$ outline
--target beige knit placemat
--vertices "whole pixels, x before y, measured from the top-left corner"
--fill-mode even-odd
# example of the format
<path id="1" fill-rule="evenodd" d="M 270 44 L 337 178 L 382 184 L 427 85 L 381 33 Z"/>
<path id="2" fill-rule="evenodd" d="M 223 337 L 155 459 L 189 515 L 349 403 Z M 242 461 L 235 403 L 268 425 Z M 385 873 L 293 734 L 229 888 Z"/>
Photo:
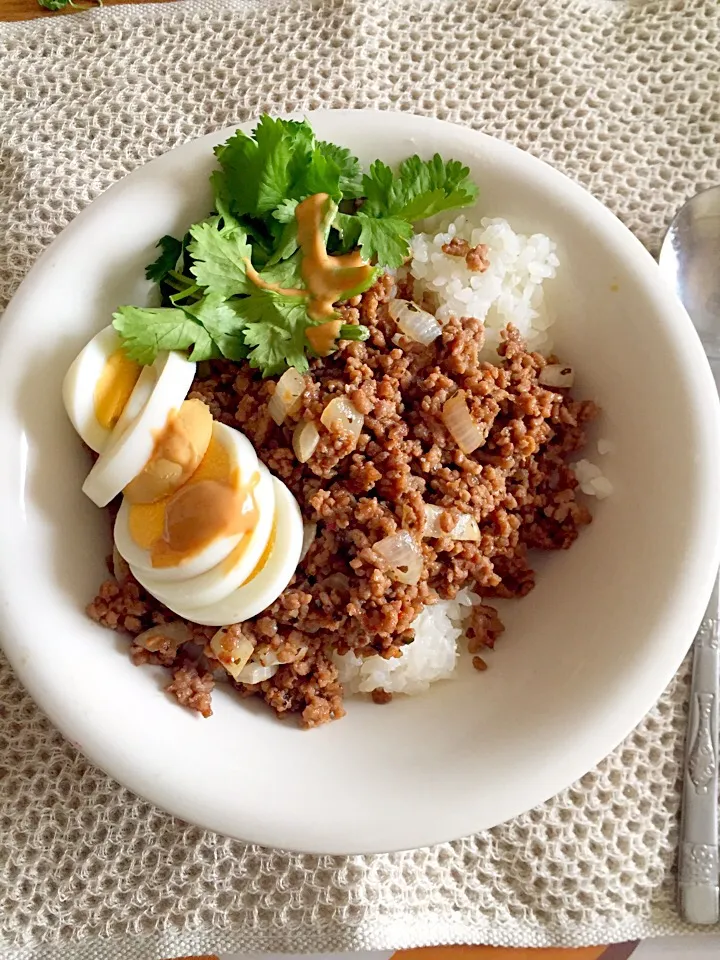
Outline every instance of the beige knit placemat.
<path id="1" fill-rule="evenodd" d="M 80 209 L 135 166 L 190 138 L 267 111 L 357 106 L 409 110 L 471 125 L 530 150 L 587 186 L 654 250 L 673 211 L 694 190 L 720 180 L 720 8 L 716 0 L 675 0 L 653 3 L 493 0 L 286 0 L 282 3 L 247 1 L 117 8 L 25 25 L 0 25 L 0 307 L 8 299 L 36 257 Z M 254 848 L 180 823 L 132 796 L 90 765 L 44 719 L 3 662 L 0 666 L 0 951 L 5 958 L 148 960 L 152 957 L 219 951 L 383 949 L 456 941 L 512 945 L 584 945 L 684 931 L 674 911 L 673 869 L 687 671 L 672 686 L 649 717 L 601 766 L 546 805 L 490 832 L 439 847 L 396 855 L 348 858 L 296 856 Z"/>

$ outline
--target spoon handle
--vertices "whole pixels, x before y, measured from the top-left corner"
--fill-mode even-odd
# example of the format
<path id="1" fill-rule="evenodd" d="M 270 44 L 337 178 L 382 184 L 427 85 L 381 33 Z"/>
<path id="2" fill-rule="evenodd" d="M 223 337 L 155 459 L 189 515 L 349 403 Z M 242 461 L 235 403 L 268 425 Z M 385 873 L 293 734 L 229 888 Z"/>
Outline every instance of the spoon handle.
<path id="1" fill-rule="evenodd" d="M 720 765 L 718 750 L 718 724 L 720 693 L 720 573 L 716 579 L 706 613 L 695 638 L 684 772 L 680 854 L 679 859 L 679 896 L 681 913 L 688 922 L 699 924 L 712 924 L 720 920 L 719 899 L 718 805 L 718 769 Z"/>

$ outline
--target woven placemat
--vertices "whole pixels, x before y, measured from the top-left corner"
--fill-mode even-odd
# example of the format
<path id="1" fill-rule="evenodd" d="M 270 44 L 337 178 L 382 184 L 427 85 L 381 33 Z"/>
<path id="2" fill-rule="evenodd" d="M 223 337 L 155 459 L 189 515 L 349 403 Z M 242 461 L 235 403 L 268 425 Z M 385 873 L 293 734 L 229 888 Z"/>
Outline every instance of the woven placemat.
<path id="1" fill-rule="evenodd" d="M 536 0 L 296 0 L 292 3 L 214 2 L 115 8 L 28 24 L 0 25 L 0 305 L 5 304 L 37 256 L 77 212 L 128 171 L 180 142 L 261 113 L 325 107 L 367 107 L 408 110 L 464 123 L 523 146 L 579 181 L 613 209 L 653 251 L 673 211 L 693 191 L 720 180 L 720 8 L 715 0 L 644 3 Z M 385 949 L 455 941 L 513 945 L 584 945 L 684 931 L 674 909 L 674 865 L 687 668 L 638 729 L 599 767 L 551 802 L 499 828 L 454 843 L 397 855 L 343 858 L 290 855 L 251 847 L 180 823 L 131 795 L 84 760 L 44 719 L 3 662 L 0 666 L 0 950 L 5 958 L 130 959 L 219 951 Z"/>

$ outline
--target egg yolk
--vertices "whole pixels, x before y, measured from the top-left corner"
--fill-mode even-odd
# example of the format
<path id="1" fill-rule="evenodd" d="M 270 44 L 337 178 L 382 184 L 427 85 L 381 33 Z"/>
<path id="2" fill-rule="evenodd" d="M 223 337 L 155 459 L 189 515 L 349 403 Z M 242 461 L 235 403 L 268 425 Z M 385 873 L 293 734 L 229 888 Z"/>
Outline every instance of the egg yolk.
<path id="1" fill-rule="evenodd" d="M 129 513 L 130 534 L 139 546 L 149 551 L 152 565 L 157 568 L 176 566 L 222 537 L 247 533 L 257 525 L 258 511 L 252 492 L 257 481 L 253 476 L 244 487 L 236 466 L 232 463 L 227 449 L 212 436 L 204 457 L 188 480 L 168 498 L 151 503 L 131 503 Z"/>
<path id="2" fill-rule="evenodd" d="M 108 357 L 94 390 L 94 410 L 97 421 L 105 429 L 112 430 L 119 419 L 129 399 L 141 372 L 141 366 L 128 358 L 122 349 L 118 349 Z"/>
<path id="3" fill-rule="evenodd" d="M 156 439 L 153 453 L 141 473 L 131 481 L 123 491 L 130 503 L 153 503 L 166 498 L 179 489 L 195 473 L 207 452 L 212 436 L 213 419 L 209 409 L 201 400 L 189 400 L 183 402 L 179 410 L 172 413 L 164 429 Z"/>

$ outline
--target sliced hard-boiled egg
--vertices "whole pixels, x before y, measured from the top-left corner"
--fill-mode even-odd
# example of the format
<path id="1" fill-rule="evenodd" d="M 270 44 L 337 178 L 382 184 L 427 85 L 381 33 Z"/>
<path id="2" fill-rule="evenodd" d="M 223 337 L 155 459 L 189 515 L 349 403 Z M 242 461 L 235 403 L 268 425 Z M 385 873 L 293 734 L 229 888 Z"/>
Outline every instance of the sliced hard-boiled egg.
<path id="1" fill-rule="evenodd" d="M 252 495 L 260 480 L 257 456 L 249 440 L 237 430 L 215 421 L 212 426 L 212 436 L 205 456 L 196 470 L 183 486 L 170 497 L 153 503 L 133 503 L 124 496 L 114 527 L 115 544 L 120 555 L 129 563 L 134 576 L 142 585 L 150 574 L 153 585 L 195 577 L 222 563 L 257 521 L 255 500 Z"/>
<path id="2" fill-rule="evenodd" d="M 258 566 L 257 572 L 241 586 L 223 599 L 205 606 L 193 605 L 191 594 L 188 590 L 187 601 L 181 604 L 167 604 L 176 614 L 192 622 L 209 626 L 221 626 L 244 621 L 258 614 L 272 604 L 288 585 L 298 565 L 303 539 L 303 521 L 298 504 L 289 489 L 278 478 L 274 478 L 276 510 L 274 532 L 266 557 Z"/>
<path id="3" fill-rule="evenodd" d="M 192 383 L 196 365 L 175 352 L 160 354 L 152 366 L 154 382 L 150 395 L 140 412 L 117 436 L 113 435 L 87 477 L 82 489 L 97 506 L 105 506 L 127 486 L 144 468 L 153 455 L 157 438 L 165 428 L 172 412 L 178 410 L 185 399 Z"/>
<path id="4" fill-rule="evenodd" d="M 108 326 L 99 332 L 82 350 L 69 369 L 64 379 L 62 391 L 64 404 L 71 422 L 82 439 L 93 451 L 100 453 L 107 447 L 114 429 L 127 405 L 142 371 L 141 366 L 127 357 L 121 346 L 120 339 L 112 326 Z"/>
<path id="5" fill-rule="evenodd" d="M 151 573 L 131 567 L 134 576 L 150 593 L 167 606 L 190 603 L 203 607 L 226 597 L 249 579 L 260 563 L 268 547 L 273 530 L 275 514 L 275 491 L 272 476 L 262 464 L 258 463 L 259 479 L 251 494 L 255 502 L 257 522 L 218 565 L 199 575 L 188 579 L 170 581 L 158 579 Z"/>

